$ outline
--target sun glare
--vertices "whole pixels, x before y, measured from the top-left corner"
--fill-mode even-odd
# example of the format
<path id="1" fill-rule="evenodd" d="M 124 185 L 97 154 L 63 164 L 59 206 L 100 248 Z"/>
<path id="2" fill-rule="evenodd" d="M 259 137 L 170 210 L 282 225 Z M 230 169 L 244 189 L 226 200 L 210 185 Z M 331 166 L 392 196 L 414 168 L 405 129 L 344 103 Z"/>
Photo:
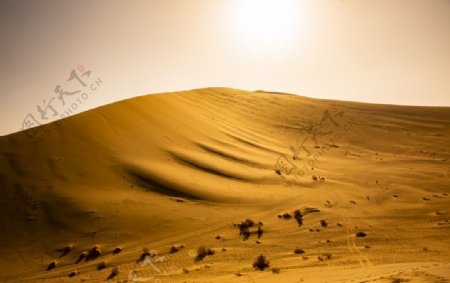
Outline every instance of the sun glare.
<path id="1" fill-rule="evenodd" d="M 254 52 L 265 52 L 276 49 L 286 44 L 295 34 L 296 21 L 298 18 L 298 9 L 294 0 L 239 0 L 233 2 L 232 13 L 232 29 L 233 35 L 242 46 L 250 49 Z"/>

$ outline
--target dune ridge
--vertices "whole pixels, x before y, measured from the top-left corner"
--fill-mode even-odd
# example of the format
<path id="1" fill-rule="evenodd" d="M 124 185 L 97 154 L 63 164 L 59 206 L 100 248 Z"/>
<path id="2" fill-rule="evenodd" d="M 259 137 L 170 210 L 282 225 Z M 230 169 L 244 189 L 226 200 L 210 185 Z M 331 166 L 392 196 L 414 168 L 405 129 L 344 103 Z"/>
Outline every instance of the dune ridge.
<path id="1" fill-rule="evenodd" d="M 104 282 L 115 265 L 120 271 L 113 280 L 138 279 L 178 281 L 249 281 L 314 282 L 327 269 L 329 282 L 347 282 L 351 279 L 390 282 L 396 279 L 420 278 L 421 282 L 446 282 L 450 276 L 445 270 L 450 262 L 449 216 L 450 172 L 450 108 L 384 105 L 325 100 L 262 91 L 252 92 L 227 88 L 208 88 L 188 91 L 143 96 L 114 103 L 49 124 L 0 138 L 0 184 L 2 205 L 0 244 L 4 256 L 0 260 L 0 281 L 58 282 L 73 281 Z M 264 235 L 257 242 L 254 233 L 245 242 L 234 225 L 248 218 L 263 222 Z M 277 215 L 314 207 L 320 212 L 304 215 L 302 227 L 293 220 L 282 220 Z M 266 255 L 272 267 L 280 268 L 280 275 L 269 271 L 257 272 L 251 266 L 258 254 Z M 161 258 L 152 265 L 136 263 L 144 246 L 157 251 Z M 103 252 L 98 258 L 75 264 L 81 252 L 91 250 L 95 245 Z M 199 262 L 194 260 L 199 245 L 211 246 L 216 252 Z M 168 253 L 170 246 L 181 243 L 185 246 L 179 253 Z M 301 257 L 292 252 L 298 245 L 307 252 Z M 74 246 L 66 255 L 60 257 L 60 248 Z M 97 264 L 105 260 L 107 268 L 97 271 Z M 363 238 L 354 237 L 359 230 L 368 234 Z M 54 269 L 45 271 L 54 259 L 57 263 Z M 123 251 L 118 254 L 111 253 L 119 245 Z M 68 277 L 76 269 L 76 275 Z"/>

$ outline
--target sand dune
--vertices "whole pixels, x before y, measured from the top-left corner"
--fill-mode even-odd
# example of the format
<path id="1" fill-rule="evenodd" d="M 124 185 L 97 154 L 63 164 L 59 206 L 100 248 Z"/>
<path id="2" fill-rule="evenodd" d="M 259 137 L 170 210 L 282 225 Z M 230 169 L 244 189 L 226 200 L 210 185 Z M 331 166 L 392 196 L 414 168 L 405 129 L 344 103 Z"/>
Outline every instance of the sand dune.
<path id="1" fill-rule="evenodd" d="M 448 282 L 450 278 L 450 198 L 450 108 L 413 107 L 321 100 L 279 93 L 253 92 L 224 88 L 209 88 L 190 91 L 143 96 L 108 105 L 53 123 L 0 138 L 0 184 L 2 213 L 0 217 L 0 249 L 0 282 L 103 282 L 109 277 L 111 282 L 194 282 L 407 282 Z M 249 238 L 244 241 L 236 224 L 247 219 L 262 223 L 262 236 L 258 239 L 256 224 L 248 229 Z M 266 256 L 270 266 L 263 271 L 255 270 L 251 264 L 260 253 Z M 202 245 L 215 252 L 199 260 L 196 251 Z M 298 225 L 293 212 L 298 209 L 302 215 L 302 226 Z M 289 212 L 291 219 L 279 217 Z M 302 249 L 305 253 L 294 253 L 295 248 Z"/>

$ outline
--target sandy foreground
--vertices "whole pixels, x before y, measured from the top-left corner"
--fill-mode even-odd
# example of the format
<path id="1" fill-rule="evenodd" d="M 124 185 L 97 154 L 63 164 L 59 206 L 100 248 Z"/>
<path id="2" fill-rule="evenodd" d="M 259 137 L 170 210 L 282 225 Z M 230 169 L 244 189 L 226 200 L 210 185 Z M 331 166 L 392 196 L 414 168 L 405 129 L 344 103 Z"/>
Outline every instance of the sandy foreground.
<path id="1" fill-rule="evenodd" d="M 53 123 L 0 138 L 0 183 L 2 212 L 0 216 L 0 282 L 375 282 L 450 282 L 450 108 L 379 105 L 314 99 L 279 93 L 253 92 L 224 88 L 208 88 L 190 91 L 143 96 L 108 105 Z M 260 254 L 265 256 L 269 266 L 262 271 L 254 269 L 253 263 Z M 201 245 L 211 253 L 200 259 L 197 252 Z M 253 225 L 236 225 L 247 219 L 253 220 Z"/>

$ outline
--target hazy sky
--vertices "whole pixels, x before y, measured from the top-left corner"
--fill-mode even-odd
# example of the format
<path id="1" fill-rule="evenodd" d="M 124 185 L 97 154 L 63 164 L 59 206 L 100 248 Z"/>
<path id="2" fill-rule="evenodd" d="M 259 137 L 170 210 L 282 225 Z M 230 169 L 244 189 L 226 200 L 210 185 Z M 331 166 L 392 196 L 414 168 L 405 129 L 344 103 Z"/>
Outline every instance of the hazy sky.
<path id="1" fill-rule="evenodd" d="M 75 103 L 72 114 L 125 98 L 152 93 L 216 86 L 223 86 L 251 90 L 261 89 L 294 93 L 312 97 L 394 104 L 450 106 L 450 0 L 184 0 L 122 1 L 0 0 L 0 63 L 1 79 L 0 90 L 0 135 L 19 131 L 26 116 L 31 113 L 37 123 L 55 120 Z M 72 95 L 64 94 L 57 96 L 65 91 L 81 91 Z M 55 111 L 44 106 L 44 102 L 51 105 Z M 59 92 L 55 93 L 56 86 L 60 86 Z"/>

